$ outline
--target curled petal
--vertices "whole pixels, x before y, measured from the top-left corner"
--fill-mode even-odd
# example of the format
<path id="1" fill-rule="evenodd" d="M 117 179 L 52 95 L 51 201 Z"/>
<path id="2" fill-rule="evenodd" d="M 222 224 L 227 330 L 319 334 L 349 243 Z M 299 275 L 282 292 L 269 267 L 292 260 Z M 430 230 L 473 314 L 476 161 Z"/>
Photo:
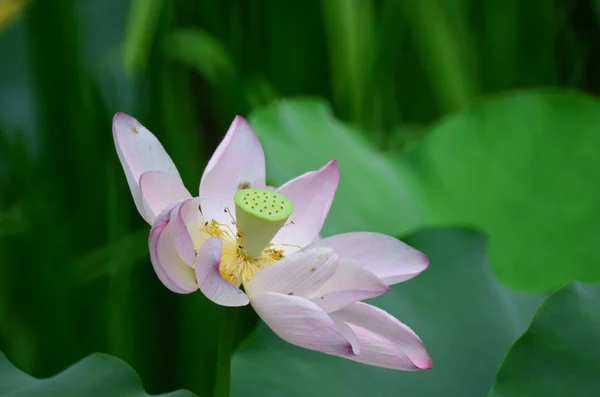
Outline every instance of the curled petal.
<path id="1" fill-rule="evenodd" d="M 347 260 L 340 260 L 336 273 L 324 283 L 319 290 L 312 294 L 311 299 L 327 313 L 333 312 L 342 308 L 350 304 L 361 300 L 373 298 L 389 291 L 389 287 L 385 284 L 376 276 L 362 267 L 355 261 Z"/>
<path id="2" fill-rule="evenodd" d="M 178 293 L 184 294 L 193 292 L 198 289 L 193 268 L 186 264 L 178 252 L 175 243 L 172 219 L 172 214 L 177 211 L 182 203 L 175 203 L 164 210 L 156 219 L 151 229 L 149 239 L 149 246 L 151 262 L 157 275 L 164 285 L 172 291 Z"/>
<path id="3" fill-rule="evenodd" d="M 307 297 L 320 288 L 335 273 L 339 258 L 335 251 L 325 248 L 317 248 L 296 253 L 270 265 L 261 270 L 248 282 L 244 286 L 248 294 L 252 295 L 268 291 L 303 297 Z"/>
<path id="4" fill-rule="evenodd" d="M 156 215 L 147 206 L 144 202 L 139 184 L 141 175 L 148 171 L 161 171 L 170 174 L 183 185 L 179 174 L 173 162 L 157 138 L 134 118 L 123 113 L 117 113 L 113 119 L 113 137 L 118 157 L 122 165 L 124 172 L 138 211 L 148 223 L 152 224 Z"/>
<path id="5" fill-rule="evenodd" d="M 249 298 L 245 293 L 222 277 L 219 267 L 221 261 L 222 245 L 222 240 L 218 237 L 212 237 L 204 243 L 198 252 L 195 265 L 197 282 L 201 291 L 207 298 L 216 303 L 223 306 L 243 306 L 249 304 Z"/>
<path id="6" fill-rule="evenodd" d="M 332 319 L 336 327 L 344 337 L 350 342 L 352 349 L 352 354 L 356 355 L 360 354 L 360 343 L 358 337 L 352 328 L 347 324 L 342 321 L 336 321 L 333 317 Z M 348 353 L 340 355 L 343 357 L 347 357 Z"/>
<path id="7" fill-rule="evenodd" d="M 224 200 L 231 200 L 238 189 L 244 187 L 265 188 L 265 161 L 262 147 L 251 127 L 244 118 L 237 116 L 234 120 L 225 137 L 216 150 L 209 162 L 203 174 L 200 185 L 200 197 Z"/>
<path id="8" fill-rule="evenodd" d="M 185 263 L 191 267 L 194 267 L 195 255 L 195 244 L 194 239 L 196 234 L 200 234 L 199 226 L 202 219 L 198 209 L 198 199 L 190 199 L 183 202 L 171 212 L 170 218 L 173 242 L 179 255 Z"/>
<path id="9" fill-rule="evenodd" d="M 147 171 L 142 174 L 139 180 L 140 189 L 148 211 L 147 214 L 153 219 L 169 205 L 179 200 L 192 198 L 190 194 L 181 182 L 181 179 L 170 173 L 159 171 Z"/>
<path id="10" fill-rule="evenodd" d="M 329 315 L 337 323 L 342 322 L 349 326 L 357 337 L 360 348 L 360 354 L 355 356 L 343 356 L 358 362 L 381 367 L 409 371 L 414 371 L 432 368 L 432 361 L 420 338 L 408 327 L 386 312 L 373 306 L 363 303 L 357 302 Z"/>
<path id="11" fill-rule="evenodd" d="M 373 273 L 382 281 L 388 285 L 395 284 L 413 278 L 425 270 L 428 265 L 428 259 L 423 253 L 392 237 L 378 233 L 364 232 L 353 232 L 329 237 L 315 242 L 308 247 L 328 247 L 336 250 L 342 259 L 349 259 L 357 262 L 363 267 Z"/>
<path id="12" fill-rule="evenodd" d="M 291 223 L 280 230 L 273 240 L 273 244 L 284 244 L 304 247 L 310 244 L 317 238 L 327 216 L 339 182 L 339 168 L 336 160 L 332 160 L 319 170 L 306 173 L 284 184 L 276 190 L 294 203 L 294 211 L 290 217 Z M 286 247 L 286 253 L 293 251 Z"/>
<path id="13" fill-rule="evenodd" d="M 345 338 L 341 331 L 337 328 L 332 319 L 316 305 L 312 302 L 304 298 L 272 292 L 264 292 L 251 296 L 251 304 L 257 313 L 268 326 L 281 338 L 289 343 L 305 348 L 335 355 L 350 356 L 354 355 L 351 342 Z"/>
<path id="14" fill-rule="evenodd" d="M 200 205 L 201 201 L 198 197 L 184 202 L 180 208 L 178 214 L 180 219 L 179 226 L 183 223 L 189 235 L 195 250 L 199 249 L 201 245 L 205 242 L 206 238 L 201 235 L 200 228 L 205 221 L 200 210 Z"/>

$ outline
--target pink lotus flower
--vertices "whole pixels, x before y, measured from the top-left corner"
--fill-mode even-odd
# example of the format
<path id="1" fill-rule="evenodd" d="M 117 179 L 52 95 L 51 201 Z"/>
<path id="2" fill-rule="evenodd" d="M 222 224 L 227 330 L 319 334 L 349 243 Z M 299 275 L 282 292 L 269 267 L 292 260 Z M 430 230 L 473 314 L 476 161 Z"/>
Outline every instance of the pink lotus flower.
<path id="1" fill-rule="evenodd" d="M 320 239 L 319 234 L 327 215 L 339 182 L 339 168 L 336 160 L 332 160 L 320 169 L 300 176 L 275 189 L 265 184 L 265 161 L 262 147 L 251 127 L 243 118 L 237 117 L 206 167 L 200 183 L 200 195 L 194 198 L 185 188 L 174 164 L 156 137 L 132 117 L 118 112 L 113 119 L 113 132 L 116 148 L 138 211 L 151 226 L 149 241 L 151 261 L 160 280 L 172 291 L 185 294 L 198 290 L 215 303 L 226 306 L 242 306 L 250 303 L 262 319 L 279 337 L 295 345 L 371 365 L 401 370 L 431 369 L 432 362 L 421 340 L 411 329 L 386 312 L 360 301 L 378 296 L 389 290 L 388 286 L 414 277 L 426 269 L 428 262 L 425 255 L 396 239 L 382 234 L 362 232 L 344 234 Z"/>

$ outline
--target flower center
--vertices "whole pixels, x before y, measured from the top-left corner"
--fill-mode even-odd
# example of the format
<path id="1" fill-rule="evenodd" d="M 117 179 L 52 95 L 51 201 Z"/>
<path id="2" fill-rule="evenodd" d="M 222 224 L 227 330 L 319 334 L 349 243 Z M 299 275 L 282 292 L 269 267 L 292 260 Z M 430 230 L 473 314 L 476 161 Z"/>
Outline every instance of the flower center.
<path id="1" fill-rule="evenodd" d="M 253 278 L 258 271 L 274 262 L 283 258 L 283 251 L 274 248 L 270 242 L 280 229 L 284 226 L 286 221 L 293 212 L 293 204 L 284 196 L 278 193 L 259 189 L 244 189 L 237 191 L 234 197 L 236 208 L 236 218 L 233 223 L 237 228 L 236 232 L 225 224 L 221 224 L 214 220 L 205 223 L 200 230 L 206 239 L 216 236 L 223 240 L 223 248 L 219 269 L 222 276 L 234 285 L 239 286 Z M 226 207 L 225 211 L 229 211 Z"/>
<path id="2" fill-rule="evenodd" d="M 256 258 L 270 242 L 276 234 L 284 225 L 286 221 L 292 213 L 294 208 L 292 203 L 286 197 L 279 193 L 258 189 L 245 189 L 237 191 L 234 197 L 236 208 L 237 225 L 239 242 L 248 258 Z"/>

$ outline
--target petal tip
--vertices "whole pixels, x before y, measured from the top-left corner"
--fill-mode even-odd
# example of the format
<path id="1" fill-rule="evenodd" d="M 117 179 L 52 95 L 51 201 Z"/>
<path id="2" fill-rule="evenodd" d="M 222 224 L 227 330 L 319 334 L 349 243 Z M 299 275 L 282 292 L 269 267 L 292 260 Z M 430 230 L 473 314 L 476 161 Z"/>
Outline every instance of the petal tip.
<path id="1" fill-rule="evenodd" d="M 117 112 L 113 117 L 113 124 L 117 122 L 126 122 L 131 120 L 135 120 L 133 117 L 123 112 Z"/>
<path id="2" fill-rule="evenodd" d="M 117 134 L 121 135 L 127 131 L 131 131 L 136 133 L 140 132 L 136 129 L 139 129 L 141 125 L 135 118 L 127 114 L 122 112 L 117 112 L 113 117 L 112 126 L 113 124 L 113 134 L 117 135 Z"/>
<path id="3" fill-rule="evenodd" d="M 323 169 L 330 167 L 332 167 L 335 171 L 339 173 L 339 163 L 337 159 L 335 158 L 326 163 L 325 166 L 324 165 Z"/>
<path id="4" fill-rule="evenodd" d="M 429 265 L 429 260 L 426 254 L 422 253 L 421 254 L 421 259 L 425 270 Z"/>
<path id="5" fill-rule="evenodd" d="M 117 112 L 113 117 L 113 122 L 120 118 L 124 116 L 126 116 L 126 114 L 122 112 Z"/>
<path id="6" fill-rule="evenodd" d="M 260 143 L 258 139 L 258 137 L 250 124 L 243 116 L 237 115 L 236 116 L 232 124 L 232 131 L 236 131 L 241 128 L 245 127 L 244 131 L 250 134 L 255 141 Z"/>
<path id="7" fill-rule="evenodd" d="M 428 358 L 421 361 L 415 362 L 414 363 L 419 369 L 424 370 L 428 370 L 433 368 L 433 364 L 432 359 L 428 357 Z"/>
<path id="8" fill-rule="evenodd" d="M 333 175 L 334 173 L 334 178 L 336 179 L 337 183 L 339 183 L 340 177 L 340 172 L 338 160 L 335 158 L 330 161 L 330 162 L 326 164 L 324 168 L 331 167 L 332 171 Z"/>
<path id="9" fill-rule="evenodd" d="M 239 125 L 241 123 L 247 123 L 247 121 L 244 117 L 240 115 L 236 115 L 233 122 L 235 126 Z"/>
<path id="10" fill-rule="evenodd" d="M 231 125 L 230 130 L 230 131 L 235 132 L 244 127 L 248 128 L 253 135 L 256 136 L 249 123 L 244 117 L 240 115 L 236 115 Z"/>

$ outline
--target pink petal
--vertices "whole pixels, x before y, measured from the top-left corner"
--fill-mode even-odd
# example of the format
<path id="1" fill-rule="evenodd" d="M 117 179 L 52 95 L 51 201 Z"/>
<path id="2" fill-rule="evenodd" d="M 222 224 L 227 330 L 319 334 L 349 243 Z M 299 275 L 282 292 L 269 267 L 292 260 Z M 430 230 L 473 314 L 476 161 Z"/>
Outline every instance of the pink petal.
<path id="1" fill-rule="evenodd" d="M 353 330 L 358 340 L 360 347 L 360 354 L 355 356 L 343 356 L 354 361 L 376 366 L 400 370 L 413 371 L 432 368 L 432 361 L 420 338 L 408 327 L 386 312 L 368 304 L 357 302 L 329 315 L 336 323 L 343 322 Z"/>
<path id="2" fill-rule="evenodd" d="M 245 289 L 248 294 L 252 295 L 268 291 L 297 296 L 307 297 L 312 293 L 316 291 L 335 273 L 339 258 L 335 251 L 324 248 L 306 250 L 292 255 L 272 264 L 261 270 L 248 282 L 244 284 Z"/>
<path id="3" fill-rule="evenodd" d="M 182 203 L 176 203 L 164 210 L 156 219 L 151 229 L 149 239 L 150 258 L 155 271 L 163 284 L 173 292 L 185 294 L 193 292 L 198 289 L 193 268 L 187 265 L 177 251 L 174 238 L 172 218 L 172 213 L 177 211 Z"/>
<path id="4" fill-rule="evenodd" d="M 200 185 L 200 197 L 224 200 L 232 200 L 235 193 L 240 187 L 265 188 L 265 161 L 262 147 L 255 134 L 244 118 L 237 116 L 234 120 L 225 137 L 216 150 L 209 162 L 204 172 Z"/>
<path id="5" fill-rule="evenodd" d="M 340 260 L 338 267 L 334 275 L 325 282 L 318 291 L 311 296 L 311 300 L 328 313 L 338 310 L 350 304 L 361 300 L 373 298 L 389 291 L 389 287 L 378 279 L 378 277 L 362 267 L 355 261 L 347 260 Z"/>
<path id="6" fill-rule="evenodd" d="M 335 249 L 342 259 L 349 259 L 357 262 L 378 277 L 389 286 L 413 278 L 425 270 L 428 265 L 428 259 L 423 253 L 392 237 L 378 233 L 364 232 L 353 232 L 330 237 L 315 242 L 308 247 L 327 247 Z"/>
<path id="7" fill-rule="evenodd" d="M 134 118 L 123 113 L 117 113 L 113 119 L 113 137 L 117 153 L 123 169 L 138 211 L 148 223 L 152 224 L 155 217 L 145 205 L 142 198 L 139 182 L 141 175 L 148 171 L 162 171 L 173 175 L 183 185 L 176 167 L 157 138 Z"/>
<path id="8" fill-rule="evenodd" d="M 195 255 L 195 245 L 190 230 L 200 235 L 199 225 L 202 220 L 198 216 L 199 212 L 198 207 L 198 199 L 190 199 L 183 202 L 171 212 L 170 220 L 173 242 L 179 255 L 188 266 L 194 267 Z"/>
<path id="9" fill-rule="evenodd" d="M 352 328 L 347 324 L 342 321 L 337 321 L 332 318 L 336 327 L 344 337 L 350 342 L 352 349 L 353 356 L 360 354 L 360 342 L 356 334 Z M 342 357 L 348 357 L 350 352 L 344 352 L 347 354 L 343 354 Z"/>
<path id="10" fill-rule="evenodd" d="M 196 262 L 196 278 L 200 289 L 207 298 L 216 303 L 223 306 L 243 306 L 249 304 L 249 298 L 245 293 L 222 277 L 219 267 L 221 261 L 222 241 L 219 237 L 212 237 L 204 243 L 198 252 Z"/>
<path id="11" fill-rule="evenodd" d="M 286 244 L 304 247 L 311 243 L 317 238 L 329 211 L 339 180 L 339 168 L 336 160 L 332 160 L 319 170 L 306 173 L 284 184 L 277 191 L 291 200 L 294 205 L 294 211 L 290 218 L 293 223 L 282 228 L 273 240 L 273 244 Z M 285 250 L 289 252 L 294 250 Z"/>
<path id="12" fill-rule="evenodd" d="M 268 326 L 282 339 L 297 346 L 330 354 L 348 356 L 353 355 L 352 345 L 337 328 L 331 318 L 316 305 L 312 302 L 304 298 L 273 292 L 264 292 L 251 296 L 251 304 L 257 313 Z"/>
<path id="13" fill-rule="evenodd" d="M 190 194 L 181 182 L 181 179 L 173 174 L 161 171 L 147 171 L 142 174 L 139 180 L 139 183 L 143 198 L 149 210 L 147 214 L 151 216 L 152 220 L 169 205 L 178 200 L 191 198 Z"/>
<path id="14" fill-rule="evenodd" d="M 205 239 L 200 231 L 200 227 L 205 221 L 199 208 L 200 208 L 201 199 L 196 198 L 185 201 L 178 211 L 179 220 L 178 225 L 180 228 L 182 222 L 186 229 L 194 247 L 194 249 L 199 249 L 202 244 L 204 243 Z M 188 256 L 184 260 L 193 267 L 193 258 L 191 263 L 188 262 Z"/>

